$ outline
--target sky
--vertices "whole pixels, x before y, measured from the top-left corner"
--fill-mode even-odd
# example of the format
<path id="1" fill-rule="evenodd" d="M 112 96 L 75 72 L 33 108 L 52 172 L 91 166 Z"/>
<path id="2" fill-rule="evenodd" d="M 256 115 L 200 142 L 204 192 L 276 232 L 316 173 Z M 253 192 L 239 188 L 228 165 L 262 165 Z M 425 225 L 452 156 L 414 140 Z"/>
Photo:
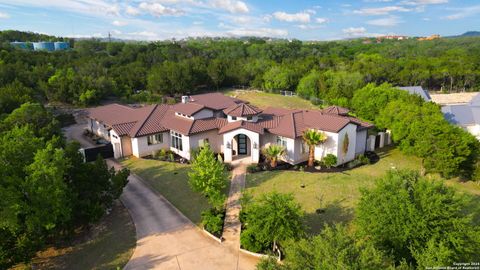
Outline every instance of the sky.
<path id="1" fill-rule="evenodd" d="M 480 0 L 359 0 L 355 1 L 309 0 L 160 0 L 0 0 L 0 30 L 12 29 L 37 32 L 59 36 L 78 37 L 105 37 L 110 33 L 114 38 L 154 41 L 167 39 L 206 36 L 225 36 L 229 37 L 248 36 L 256 36 L 308 40 L 331 40 L 393 34 L 397 35 L 422 36 L 437 34 L 444 36 L 461 34 L 470 30 L 480 30 Z"/>

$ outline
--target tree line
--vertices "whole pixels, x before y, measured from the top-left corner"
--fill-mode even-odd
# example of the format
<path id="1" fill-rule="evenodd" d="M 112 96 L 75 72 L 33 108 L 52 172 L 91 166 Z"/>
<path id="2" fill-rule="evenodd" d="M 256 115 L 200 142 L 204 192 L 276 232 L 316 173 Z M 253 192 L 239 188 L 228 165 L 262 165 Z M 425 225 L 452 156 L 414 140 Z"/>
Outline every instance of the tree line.
<path id="1" fill-rule="evenodd" d="M 63 137 L 59 122 L 50 110 L 35 102 L 31 102 L 26 88 L 19 88 L 26 96 L 19 92 L 17 96 L 1 93 L 5 98 L 12 97 L 14 101 L 2 104 L 3 113 L 0 119 L 0 195 L 0 263 L 0 269 L 6 269 L 19 262 L 28 262 L 34 254 L 48 244 L 54 244 L 61 240 L 69 239 L 77 229 L 86 228 L 93 223 L 98 221 L 112 205 L 114 200 L 118 198 L 127 182 L 129 171 L 125 169 L 116 173 L 114 169 L 109 169 L 105 161 L 99 157 L 94 163 L 84 163 L 77 143 L 67 143 Z M 15 108 L 16 101 L 23 104 Z M 14 88 L 8 88 L 14 93 Z"/>
<path id="2" fill-rule="evenodd" d="M 83 105 L 95 104 L 107 97 L 113 96 L 131 101 L 143 101 L 158 102 L 160 96 L 171 96 L 225 87 L 240 86 L 253 87 L 269 91 L 288 90 L 295 91 L 304 98 L 347 106 L 355 91 L 369 83 L 380 84 L 386 82 L 401 86 L 419 85 L 432 90 L 457 91 L 472 91 L 480 88 L 480 47 L 479 38 L 456 38 L 431 41 L 385 41 L 380 44 L 363 44 L 361 40 L 321 42 L 308 42 L 279 40 L 269 41 L 257 38 L 235 39 L 198 39 L 144 43 L 106 42 L 98 40 L 78 40 L 74 42 L 74 50 L 53 53 L 24 51 L 12 48 L 8 43 L 13 37 L 34 40 L 31 33 L 4 31 L 0 33 L 0 87 L 25 87 L 30 89 L 32 94 L 45 100 Z M 37 39 L 49 39 L 39 35 Z"/>

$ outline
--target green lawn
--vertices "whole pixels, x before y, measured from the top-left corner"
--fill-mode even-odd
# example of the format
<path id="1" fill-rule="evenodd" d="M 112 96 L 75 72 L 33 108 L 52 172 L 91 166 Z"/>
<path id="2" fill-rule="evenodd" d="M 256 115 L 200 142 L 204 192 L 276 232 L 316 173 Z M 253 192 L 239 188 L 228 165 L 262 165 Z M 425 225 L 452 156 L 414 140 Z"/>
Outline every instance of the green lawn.
<path id="1" fill-rule="evenodd" d="M 230 90 L 225 92 L 226 95 L 233 96 L 240 99 L 250 102 L 251 104 L 261 108 L 274 107 L 286 108 L 291 109 L 320 109 L 316 106 L 309 101 L 301 98 L 297 96 L 289 97 L 284 96 L 277 94 L 263 92 L 257 91 L 242 91 Z"/>
<path id="2" fill-rule="evenodd" d="M 373 186 L 376 178 L 384 175 L 386 171 L 393 168 L 400 169 L 408 168 L 419 170 L 421 162 L 418 158 L 410 156 L 406 156 L 397 149 L 386 148 L 383 152 L 379 152 L 380 159 L 376 164 L 363 166 L 358 168 L 340 173 L 314 173 L 287 171 L 265 172 L 256 173 L 247 175 L 247 190 L 255 196 L 274 190 L 283 193 L 293 193 L 296 199 L 302 206 L 306 213 L 306 223 L 312 233 L 318 232 L 324 223 L 344 222 L 348 222 L 352 220 L 355 207 L 360 195 L 359 188 L 367 188 Z M 472 183 L 462 184 L 455 180 L 450 180 L 446 182 L 462 191 L 472 193 L 480 193 L 480 189 L 478 185 Z M 325 212 L 321 214 L 316 214 L 315 210 L 319 208 L 326 208 Z M 300 186 L 305 183 L 304 189 Z"/>
<path id="3" fill-rule="evenodd" d="M 133 253 L 136 243 L 135 227 L 125 207 L 118 201 L 113 208 L 110 214 L 106 216 L 87 233 L 83 232 L 78 234 L 71 243 L 60 246 L 55 246 L 49 247 L 38 253 L 29 265 L 18 265 L 12 269 L 18 270 L 23 269 L 69 269 L 73 270 L 94 269 L 122 269 L 128 261 Z"/>
<path id="4" fill-rule="evenodd" d="M 188 172 L 191 165 L 186 165 L 175 163 L 153 160 L 147 159 L 131 158 L 121 162 L 133 172 L 141 177 L 145 180 L 157 191 L 161 194 L 194 223 L 199 224 L 201 220 L 201 212 L 209 208 L 206 198 L 200 194 L 192 191 L 188 183 Z"/>

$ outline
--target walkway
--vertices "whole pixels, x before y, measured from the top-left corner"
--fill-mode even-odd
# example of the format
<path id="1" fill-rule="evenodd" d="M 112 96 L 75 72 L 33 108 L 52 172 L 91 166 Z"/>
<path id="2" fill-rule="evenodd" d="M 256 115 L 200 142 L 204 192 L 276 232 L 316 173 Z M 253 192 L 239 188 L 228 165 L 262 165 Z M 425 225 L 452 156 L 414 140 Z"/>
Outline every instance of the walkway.
<path id="1" fill-rule="evenodd" d="M 137 175 L 131 174 L 127 185 L 120 199 L 128 209 L 136 228 L 137 244 L 133 255 L 124 269 L 152 269 L 197 270 L 201 269 L 214 270 L 253 270 L 259 259 L 237 252 L 233 251 L 205 235 L 202 231 L 180 212 L 167 200 L 161 195 L 154 191 Z M 75 130 L 80 131 L 79 127 L 72 127 L 67 130 L 66 135 L 68 139 L 76 139 L 82 135 L 75 134 Z M 107 160 L 108 165 L 118 169 L 122 166 L 114 160 Z M 85 144 L 84 140 L 80 139 L 81 145 Z"/>
<path id="2" fill-rule="evenodd" d="M 241 159 L 233 161 L 232 165 L 235 167 L 232 173 L 232 177 L 229 194 L 227 202 L 225 222 L 224 226 L 223 237 L 225 239 L 224 244 L 234 251 L 238 252 L 240 245 L 240 241 L 241 223 L 239 218 L 239 214 L 241 209 L 240 200 L 242 193 L 245 187 L 245 179 L 246 167 L 249 161 L 249 158 L 245 159 Z"/>

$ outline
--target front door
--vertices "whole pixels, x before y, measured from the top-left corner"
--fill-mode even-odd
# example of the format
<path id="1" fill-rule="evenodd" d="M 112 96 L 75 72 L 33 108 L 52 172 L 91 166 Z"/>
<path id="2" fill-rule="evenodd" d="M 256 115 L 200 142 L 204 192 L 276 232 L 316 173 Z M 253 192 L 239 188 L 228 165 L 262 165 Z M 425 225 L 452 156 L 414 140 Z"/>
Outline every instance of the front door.
<path id="1" fill-rule="evenodd" d="M 247 139 L 246 135 L 243 134 L 239 134 L 238 137 L 238 155 L 246 155 L 247 153 Z"/>

